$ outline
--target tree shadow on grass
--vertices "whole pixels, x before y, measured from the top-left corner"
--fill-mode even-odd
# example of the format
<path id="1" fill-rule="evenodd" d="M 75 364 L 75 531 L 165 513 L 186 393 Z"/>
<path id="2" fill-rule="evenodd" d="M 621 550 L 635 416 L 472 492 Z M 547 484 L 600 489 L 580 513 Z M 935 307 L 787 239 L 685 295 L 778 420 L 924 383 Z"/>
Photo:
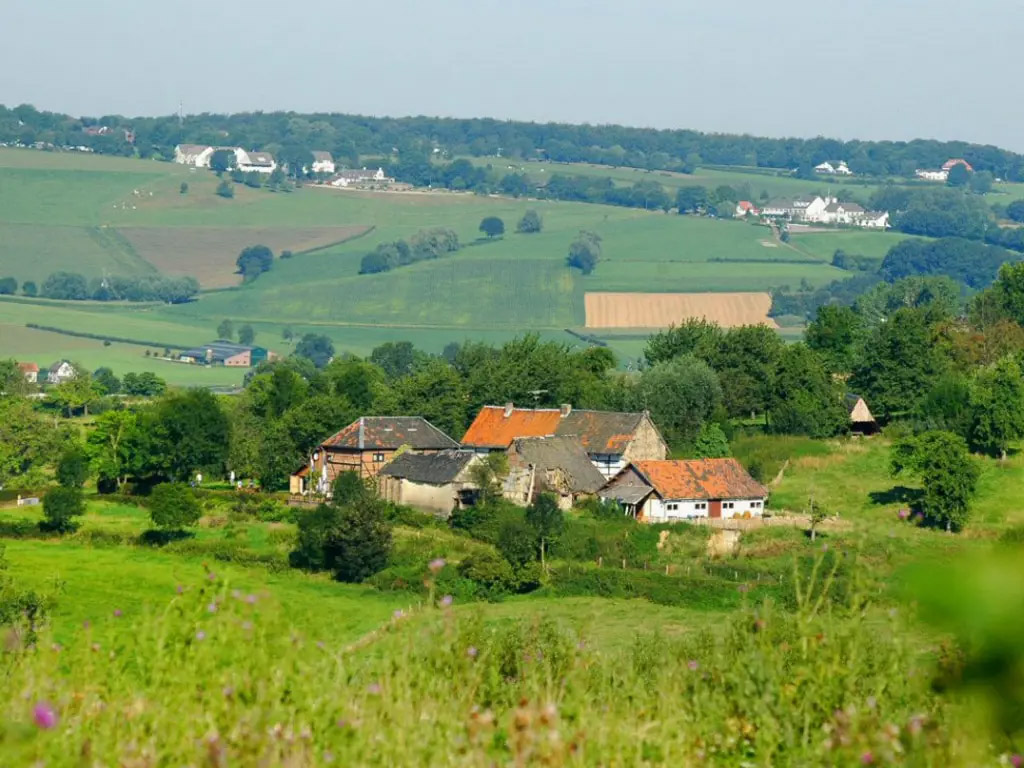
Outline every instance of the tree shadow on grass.
<path id="1" fill-rule="evenodd" d="M 143 532 L 139 538 L 140 543 L 144 545 L 156 547 L 161 547 L 177 541 L 194 538 L 195 534 L 193 532 L 182 530 L 174 530 L 170 531 L 164 530 L 151 529 Z"/>
<path id="2" fill-rule="evenodd" d="M 922 489 L 910 488 L 899 485 L 885 491 L 871 491 L 868 495 L 872 503 L 876 505 L 887 505 L 899 503 L 909 506 L 915 506 L 923 495 Z"/>

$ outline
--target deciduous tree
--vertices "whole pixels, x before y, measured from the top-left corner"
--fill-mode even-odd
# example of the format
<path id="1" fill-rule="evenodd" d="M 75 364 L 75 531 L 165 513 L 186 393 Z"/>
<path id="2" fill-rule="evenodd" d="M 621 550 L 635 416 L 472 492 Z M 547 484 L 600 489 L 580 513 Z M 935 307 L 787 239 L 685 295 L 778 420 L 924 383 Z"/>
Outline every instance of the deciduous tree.
<path id="1" fill-rule="evenodd" d="M 1007 357 L 992 366 L 978 371 L 970 387 L 970 403 L 972 415 L 971 442 L 973 447 L 990 455 L 999 456 L 1004 459 L 1011 443 L 1024 435 L 1024 379 L 1019 364 L 1012 358 Z"/>
<path id="2" fill-rule="evenodd" d="M 979 472 L 978 466 L 969 454 L 966 442 L 960 436 L 941 431 L 932 431 L 897 442 L 892 448 L 891 468 L 894 475 L 909 474 L 918 477 L 923 485 L 923 495 L 916 505 L 926 519 L 948 531 L 961 530 L 969 518 L 971 498 L 975 490 Z"/>
<path id="3" fill-rule="evenodd" d="M 489 216 L 480 221 L 479 230 L 485 234 L 489 238 L 493 238 L 504 234 L 505 228 L 504 222 L 501 218 L 493 216 Z"/>

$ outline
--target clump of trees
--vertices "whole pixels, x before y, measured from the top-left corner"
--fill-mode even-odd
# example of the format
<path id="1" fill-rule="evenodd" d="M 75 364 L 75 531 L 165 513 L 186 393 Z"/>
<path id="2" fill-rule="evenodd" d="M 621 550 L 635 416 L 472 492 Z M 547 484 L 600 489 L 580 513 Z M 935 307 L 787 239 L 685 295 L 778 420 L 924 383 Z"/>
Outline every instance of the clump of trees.
<path id="1" fill-rule="evenodd" d="M 581 229 L 576 239 L 570 244 L 567 265 L 578 269 L 585 275 L 591 274 L 600 260 L 602 252 L 602 240 L 600 236 L 593 232 Z"/>
<path id="2" fill-rule="evenodd" d="M 537 210 L 529 209 L 523 215 L 517 223 L 516 230 L 518 233 L 527 234 L 539 233 L 543 227 L 543 221 Z"/>
<path id="3" fill-rule="evenodd" d="M 247 247 L 241 251 L 236 260 L 237 270 L 246 282 L 254 280 L 261 274 L 270 270 L 273 266 L 274 256 L 272 250 L 266 246 L 261 244 Z"/>
<path id="4" fill-rule="evenodd" d="M 419 230 L 409 241 L 400 240 L 390 243 L 382 243 L 361 259 L 360 274 L 370 274 L 382 272 L 424 260 L 439 258 L 460 249 L 458 237 L 453 230 L 445 228 Z"/>
<path id="5" fill-rule="evenodd" d="M 126 301 L 159 301 L 175 304 L 189 301 L 199 293 L 199 282 L 193 277 L 169 277 L 150 275 L 126 277 L 114 276 L 95 278 L 88 282 L 82 274 L 58 271 L 48 276 L 41 286 L 41 295 L 46 298 L 65 300 Z M 22 290 L 29 291 L 35 292 L 35 285 L 26 283 Z"/>
<path id="6" fill-rule="evenodd" d="M 17 293 L 18 283 L 16 279 L 12 277 L 0 278 L 0 295 L 13 295 Z"/>

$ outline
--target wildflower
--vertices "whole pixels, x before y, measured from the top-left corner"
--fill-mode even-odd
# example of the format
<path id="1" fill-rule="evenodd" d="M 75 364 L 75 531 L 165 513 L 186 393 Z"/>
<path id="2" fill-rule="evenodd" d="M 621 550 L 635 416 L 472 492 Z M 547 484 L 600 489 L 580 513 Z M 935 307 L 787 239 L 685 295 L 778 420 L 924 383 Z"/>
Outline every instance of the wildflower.
<path id="1" fill-rule="evenodd" d="M 442 570 L 446 566 L 446 561 L 442 558 L 437 558 L 429 562 L 428 567 L 431 572 L 435 574 Z"/>
<path id="2" fill-rule="evenodd" d="M 405 612 L 401 609 L 398 609 L 393 612 L 393 618 L 397 620 L 401 619 L 405 616 Z"/>
<path id="3" fill-rule="evenodd" d="M 897 513 L 900 520 L 905 520 L 909 517 L 909 512 L 906 508 L 901 508 Z"/>
<path id="4" fill-rule="evenodd" d="M 235 691 L 233 687 L 229 685 L 224 687 L 222 691 L 225 698 L 232 698 Z"/>
<path id="5" fill-rule="evenodd" d="M 248 604 L 253 605 L 257 602 L 257 596 L 254 594 L 248 594 L 245 599 Z"/>
<path id="6" fill-rule="evenodd" d="M 687 666 L 690 671 L 695 671 L 699 668 L 699 664 L 697 660 L 692 659 L 687 662 Z"/>
<path id="7" fill-rule="evenodd" d="M 924 720 L 925 719 L 923 715 L 914 715 L 909 719 L 907 727 L 909 733 L 913 736 L 917 735 L 922 731 Z"/>
<path id="8" fill-rule="evenodd" d="M 178 584 L 176 587 L 176 593 L 180 595 L 181 593 L 182 595 L 184 591 L 184 587 L 182 584 Z"/>
<path id="9" fill-rule="evenodd" d="M 866 765 L 872 765 L 874 762 L 874 756 L 870 751 L 866 751 L 868 752 L 863 753 L 860 760 L 861 764 Z"/>
<path id="10" fill-rule="evenodd" d="M 206 634 L 204 630 L 199 630 L 198 632 L 197 630 L 195 637 L 197 641 L 202 641 L 206 638 Z"/>
<path id="11" fill-rule="evenodd" d="M 579 640 L 576 646 L 577 650 L 582 651 L 585 649 L 586 645 L 585 641 L 581 639 L 582 640 Z"/>
<path id="12" fill-rule="evenodd" d="M 101 647 L 99 643 L 93 643 L 91 647 L 91 648 L 93 652 L 97 652 L 99 651 Z"/>
<path id="13" fill-rule="evenodd" d="M 1010 765 L 1014 768 L 1021 768 L 1022 765 L 1024 765 L 1024 756 L 1017 754 L 1012 754 L 1009 759 Z"/>
<path id="14" fill-rule="evenodd" d="M 334 759 L 334 754 L 329 751 L 325 751 L 322 755 L 322 763 L 327 764 L 333 763 Z"/>
<path id="15" fill-rule="evenodd" d="M 212 601 L 207 607 L 208 612 L 211 613 L 216 613 L 218 608 L 216 601 Z"/>
<path id="16" fill-rule="evenodd" d="M 467 655 L 471 658 L 476 658 L 478 651 L 475 646 L 470 646 L 467 650 Z"/>
<path id="17" fill-rule="evenodd" d="M 116 619 L 117 618 L 121 617 L 123 614 L 121 609 L 116 609 L 113 611 L 113 615 Z"/>
<path id="18" fill-rule="evenodd" d="M 347 720 L 341 718 L 336 721 L 336 726 L 340 729 L 347 728 L 349 724 Z"/>
<path id="19" fill-rule="evenodd" d="M 373 695 L 379 695 L 381 692 L 381 687 L 378 683 L 374 682 L 367 686 L 367 692 Z"/>
<path id="20" fill-rule="evenodd" d="M 740 584 L 737 588 L 739 592 L 744 593 L 748 592 L 749 590 L 749 585 L 745 584 Z"/>
<path id="21" fill-rule="evenodd" d="M 242 598 L 241 591 L 237 589 L 233 589 L 231 594 L 234 599 L 239 600 Z"/>
<path id="22" fill-rule="evenodd" d="M 451 606 L 453 602 L 453 597 L 450 595 L 446 595 L 441 598 L 440 603 L 440 607 L 447 608 Z"/>
<path id="23" fill-rule="evenodd" d="M 51 647 L 53 651 L 57 653 L 61 652 L 62 648 L 61 644 L 54 642 Z"/>
<path id="24" fill-rule="evenodd" d="M 868 708 L 872 710 L 876 708 L 877 704 L 877 699 L 873 696 L 869 696 L 866 701 Z"/>
<path id="25" fill-rule="evenodd" d="M 323 650 L 326 648 L 325 642 L 321 641 L 317 641 L 316 645 L 318 649 Z"/>
<path id="26" fill-rule="evenodd" d="M 214 572 L 210 571 L 209 573 L 208 571 L 208 578 L 211 582 L 216 580 L 216 575 Z"/>
<path id="27" fill-rule="evenodd" d="M 84 629 L 88 630 L 91 626 L 91 621 L 87 619 L 83 621 L 83 629 Z"/>
<path id="28" fill-rule="evenodd" d="M 41 701 L 36 704 L 33 711 L 33 718 L 37 727 L 44 730 L 48 730 L 53 728 L 57 725 L 58 717 L 53 707 L 49 702 Z"/>

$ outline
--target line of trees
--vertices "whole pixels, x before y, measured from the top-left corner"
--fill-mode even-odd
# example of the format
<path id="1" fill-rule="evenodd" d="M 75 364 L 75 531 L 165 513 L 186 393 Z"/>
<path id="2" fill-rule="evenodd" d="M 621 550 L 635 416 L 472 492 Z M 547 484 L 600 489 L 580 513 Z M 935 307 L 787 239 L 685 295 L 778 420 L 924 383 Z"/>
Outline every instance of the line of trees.
<path id="1" fill-rule="evenodd" d="M 976 169 L 1013 181 L 1024 180 L 1024 156 L 992 146 L 921 139 L 908 142 L 816 139 L 781 139 L 729 134 L 708 134 L 690 130 L 660 130 L 609 125 L 577 125 L 496 120 L 421 117 L 385 118 L 335 114 L 257 113 L 192 115 L 179 122 L 176 116 L 132 118 L 113 115 L 82 119 L 21 105 L 12 108 L 0 107 L 0 141 L 31 146 L 37 142 L 59 146 L 87 146 L 98 152 L 170 159 L 175 145 L 182 143 L 218 144 L 226 131 L 238 145 L 258 147 L 282 157 L 291 147 L 325 149 L 354 167 L 362 156 L 391 156 L 395 148 L 403 164 L 425 161 L 437 154 L 534 158 L 563 162 L 586 162 L 655 170 L 688 171 L 699 165 L 736 165 L 785 170 L 845 159 L 857 175 L 913 175 L 916 168 L 937 168 L 950 158 L 963 157 Z M 114 129 L 104 136 L 87 136 L 82 130 L 85 125 L 102 124 Z M 121 129 L 131 129 L 135 143 L 130 143 Z"/>
<path id="2" fill-rule="evenodd" d="M 419 231 L 407 241 L 401 240 L 381 244 L 361 259 L 360 274 L 370 274 L 388 271 L 398 267 L 429 259 L 435 259 L 456 251 L 461 247 L 456 232 L 447 228 L 433 228 Z"/>
<path id="3" fill-rule="evenodd" d="M 79 273 L 57 271 L 48 276 L 41 286 L 40 295 L 45 298 L 67 300 L 126 301 L 159 301 L 175 304 L 189 301 L 199 293 L 199 283 L 194 277 L 167 277 L 159 275 L 95 277 L 89 280 Z M 23 288 L 27 294 L 28 283 Z"/>

